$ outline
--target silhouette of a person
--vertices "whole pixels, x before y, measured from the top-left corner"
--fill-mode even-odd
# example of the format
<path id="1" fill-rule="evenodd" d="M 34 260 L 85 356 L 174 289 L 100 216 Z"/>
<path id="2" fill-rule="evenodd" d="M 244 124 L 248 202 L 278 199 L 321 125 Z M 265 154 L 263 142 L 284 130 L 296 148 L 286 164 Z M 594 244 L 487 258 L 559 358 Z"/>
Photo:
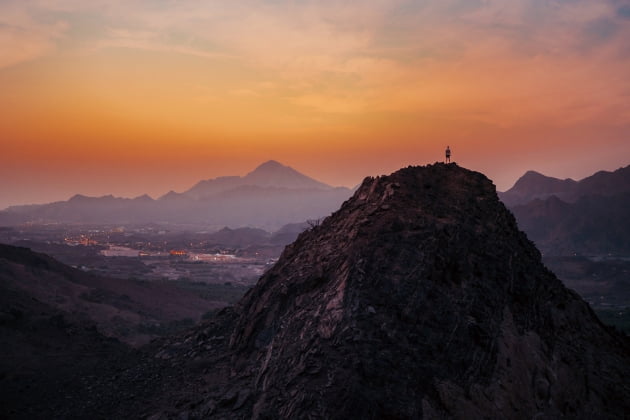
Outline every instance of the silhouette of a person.
<path id="1" fill-rule="evenodd" d="M 447 146 L 445 153 L 446 158 L 445 159 L 445 163 L 450 163 L 451 159 L 451 151 L 449 146 Z"/>

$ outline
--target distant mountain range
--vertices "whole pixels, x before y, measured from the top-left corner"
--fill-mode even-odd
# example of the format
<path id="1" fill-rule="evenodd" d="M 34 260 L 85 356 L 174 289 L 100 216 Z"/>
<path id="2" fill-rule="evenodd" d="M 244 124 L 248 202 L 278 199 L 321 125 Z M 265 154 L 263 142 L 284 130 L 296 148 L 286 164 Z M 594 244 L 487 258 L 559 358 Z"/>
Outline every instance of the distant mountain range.
<path id="1" fill-rule="evenodd" d="M 123 224 L 158 222 L 187 225 L 221 226 L 253 226 L 270 230 L 275 230 L 289 223 L 297 223 L 326 216 L 339 207 L 351 194 L 351 190 L 344 187 L 333 187 L 313 179 L 275 161 L 267 161 L 245 176 L 228 176 L 200 181 L 187 191 L 180 193 L 172 191 L 155 200 L 146 194 L 132 199 L 114 197 L 110 195 L 99 197 L 87 197 L 79 194 L 66 201 L 40 205 L 13 206 L 0 212 L 0 225 L 13 225 L 27 222 L 42 223 L 62 223 Z"/>
<path id="2" fill-rule="evenodd" d="M 28 222 L 39 223 L 130 224 L 158 223 L 219 229 L 225 226 L 233 228 L 252 227 L 275 231 L 288 224 L 323 218 L 338 208 L 351 194 L 353 190 L 343 187 L 335 188 L 304 175 L 292 168 L 269 160 L 244 176 L 226 176 L 201 181 L 182 193 L 172 191 L 155 200 L 146 195 L 130 199 L 111 196 L 93 197 L 77 195 L 66 201 L 40 205 L 14 206 L 0 212 L 0 225 L 11 226 Z M 515 215 L 520 226 L 545 255 L 605 255 L 609 254 L 630 255 L 630 178 L 630 165 L 612 172 L 602 171 L 579 181 L 549 177 L 534 171 L 528 171 L 509 190 L 499 194 L 500 198 Z"/>
<path id="3" fill-rule="evenodd" d="M 520 228 L 526 232 L 529 238 L 535 242 L 541 251 L 547 255 L 572 255 L 576 254 L 591 255 L 630 255 L 630 169 L 630 165 L 612 172 L 601 171 L 580 181 L 569 179 L 561 180 L 530 171 L 521 177 L 510 190 L 499 194 L 500 198 L 515 214 Z"/>
<path id="4" fill-rule="evenodd" d="M 600 171 L 591 176 L 578 181 L 571 179 L 560 179 L 546 176 L 534 171 L 528 171 L 518 180 L 511 189 L 498 194 L 502 201 L 509 207 L 526 204 L 536 199 L 544 199 L 554 196 L 565 202 L 576 202 L 582 197 L 592 195 L 608 196 L 630 192 L 630 165 L 612 172 L 606 171 Z"/>

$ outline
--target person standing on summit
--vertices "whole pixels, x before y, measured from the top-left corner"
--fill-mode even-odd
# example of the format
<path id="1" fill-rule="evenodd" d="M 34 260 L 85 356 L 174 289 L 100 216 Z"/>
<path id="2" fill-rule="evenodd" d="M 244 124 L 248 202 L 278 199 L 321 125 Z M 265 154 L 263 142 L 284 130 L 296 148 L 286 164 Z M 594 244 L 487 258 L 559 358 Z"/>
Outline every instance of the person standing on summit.
<path id="1" fill-rule="evenodd" d="M 447 146 L 445 153 L 445 163 L 450 163 L 451 159 L 451 151 L 449 146 Z"/>

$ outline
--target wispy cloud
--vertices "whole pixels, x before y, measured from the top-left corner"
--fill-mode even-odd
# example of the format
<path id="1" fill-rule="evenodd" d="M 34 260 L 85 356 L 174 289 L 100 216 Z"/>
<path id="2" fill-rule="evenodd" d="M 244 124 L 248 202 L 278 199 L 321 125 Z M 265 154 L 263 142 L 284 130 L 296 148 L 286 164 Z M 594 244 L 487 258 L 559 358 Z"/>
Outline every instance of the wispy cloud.
<path id="1" fill-rule="evenodd" d="M 67 23 L 63 19 L 42 21 L 35 19 L 30 11 L 18 2 L 0 2 L 0 68 L 7 67 L 45 55 L 54 53 L 57 48 L 57 43 L 64 35 L 68 27 Z"/>
<path id="2" fill-rule="evenodd" d="M 118 1 L 38 0 L 34 1 L 6 1 L 0 4 L 0 68 L 53 53 L 67 44 L 69 35 L 77 37 L 76 43 L 93 50 L 122 47 L 160 52 L 170 52 L 216 60 L 234 60 L 260 73 L 260 79 L 244 80 L 240 88 L 230 90 L 238 96 L 257 95 L 260 91 L 253 86 L 267 78 L 282 86 L 282 95 L 293 104 L 331 112 L 399 111 L 448 112 L 456 109 L 472 118 L 483 118 L 492 123 L 519 123 L 528 118 L 554 118 L 559 109 L 569 109 L 577 119 L 602 117 L 575 107 L 586 98 L 607 98 L 609 115 L 628 115 L 621 107 L 628 105 L 598 81 L 604 74 L 615 81 L 620 92 L 628 90 L 630 69 L 630 18 L 629 6 L 614 0 L 595 1 L 585 0 L 436 0 L 419 2 L 407 0 L 331 1 L 285 1 L 246 0 L 237 2 L 177 1 Z M 99 35 L 83 39 L 71 30 L 89 15 L 98 15 Z"/>

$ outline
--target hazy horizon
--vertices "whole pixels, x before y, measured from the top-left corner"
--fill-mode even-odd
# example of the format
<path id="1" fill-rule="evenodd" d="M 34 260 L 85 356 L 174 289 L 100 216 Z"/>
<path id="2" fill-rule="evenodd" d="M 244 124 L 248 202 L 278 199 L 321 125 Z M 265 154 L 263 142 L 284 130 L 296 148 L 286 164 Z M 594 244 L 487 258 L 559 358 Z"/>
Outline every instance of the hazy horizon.
<path id="1" fill-rule="evenodd" d="M 52 195 L 48 195 L 52 199 L 43 199 L 39 201 L 11 203 L 3 206 L 0 198 L 0 211 L 10 206 L 36 204 L 45 204 L 58 201 L 65 201 L 76 195 L 81 195 L 93 197 L 99 197 L 109 195 L 122 198 L 133 198 L 144 195 L 149 195 L 151 198 L 156 199 L 171 191 L 179 193 L 183 192 L 191 188 L 198 182 L 203 180 L 212 179 L 223 176 L 244 176 L 256 168 L 253 167 L 241 173 L 227 173 L 221 174 L 211 177 L 197 179 L 187 184 L 180 188 L 170 188 L 163 190 L 155 190 L 158 192 L 139 191 L 126 194 L 123 193 L 119 194 L 111 191 L 107 191 L 96 193 L 91 193 L 87 191 L 72 192 L 63 196 L 59 194 Z M 294 167 L 283 162 L 278 162 L 284 165 L 291 167 L 301 173 L 314 179 L 325 183 L 334 187 L 340 187 L 353 188 L 360 184 L 365 177 L 370 176 L 386 175 L 400 168 L 396 168 L 386 173 L 376 173 L 363 176 L 358 182 L 351 184 L 336 184 L 323 181 L 324 177 L 319 176 L 302 172 L 299 168 Z M 566 176 L 556 176 L 542 172 L 543 175 L 550 176 L 561 179 L 571 178 L 577 181 L 589 176 L 600 170 L 612 171 L 628 165 L 624 165 L 614 168 L 599 168 L 590 173 L 576 177 Z M 502 188 L 490 177 L 497 187 L 497 191 L 505 191 L 513 186 L 520 176 L 524 175 L 525 171 L 504 188 Z M 420 165 L 426 165 L 434 162 L 428 162 Z M 530 170 L 541 172 L 539 170 L 531 168 Z M 484 173 L 487 177 L 489 175 Z"/>
<path id="2" fill-rule="evenodd" d="M 366 176 L 388 174 L 404 166 L 427 164 L 442 160 L 446 145 L 452 148 L 454 162 L 485 174 L 504 192 L 528 169 L 559 178 L 582 179 L 601 169 L 611 171 L 629 164 L 630 110 L 630 5 L 619 0 L 558 2 L 432 0 L 420 3 L 406 0 L 353 2 L 276 2 L 253 0 L 220 5 L 201 2 L 128 2 L 59 0 L 41 1 L 6 0 L 0 3 L 0 107 L 4 110 L 0 116 L 0 207 L 65 200 L 74 195 L 134 197 L 145 193 L 157 198 L 171 190 L 184 191 L 200 180 L 226 175 L 243 175 L 271 158 L 329 185 L 354 187 Z"/>

